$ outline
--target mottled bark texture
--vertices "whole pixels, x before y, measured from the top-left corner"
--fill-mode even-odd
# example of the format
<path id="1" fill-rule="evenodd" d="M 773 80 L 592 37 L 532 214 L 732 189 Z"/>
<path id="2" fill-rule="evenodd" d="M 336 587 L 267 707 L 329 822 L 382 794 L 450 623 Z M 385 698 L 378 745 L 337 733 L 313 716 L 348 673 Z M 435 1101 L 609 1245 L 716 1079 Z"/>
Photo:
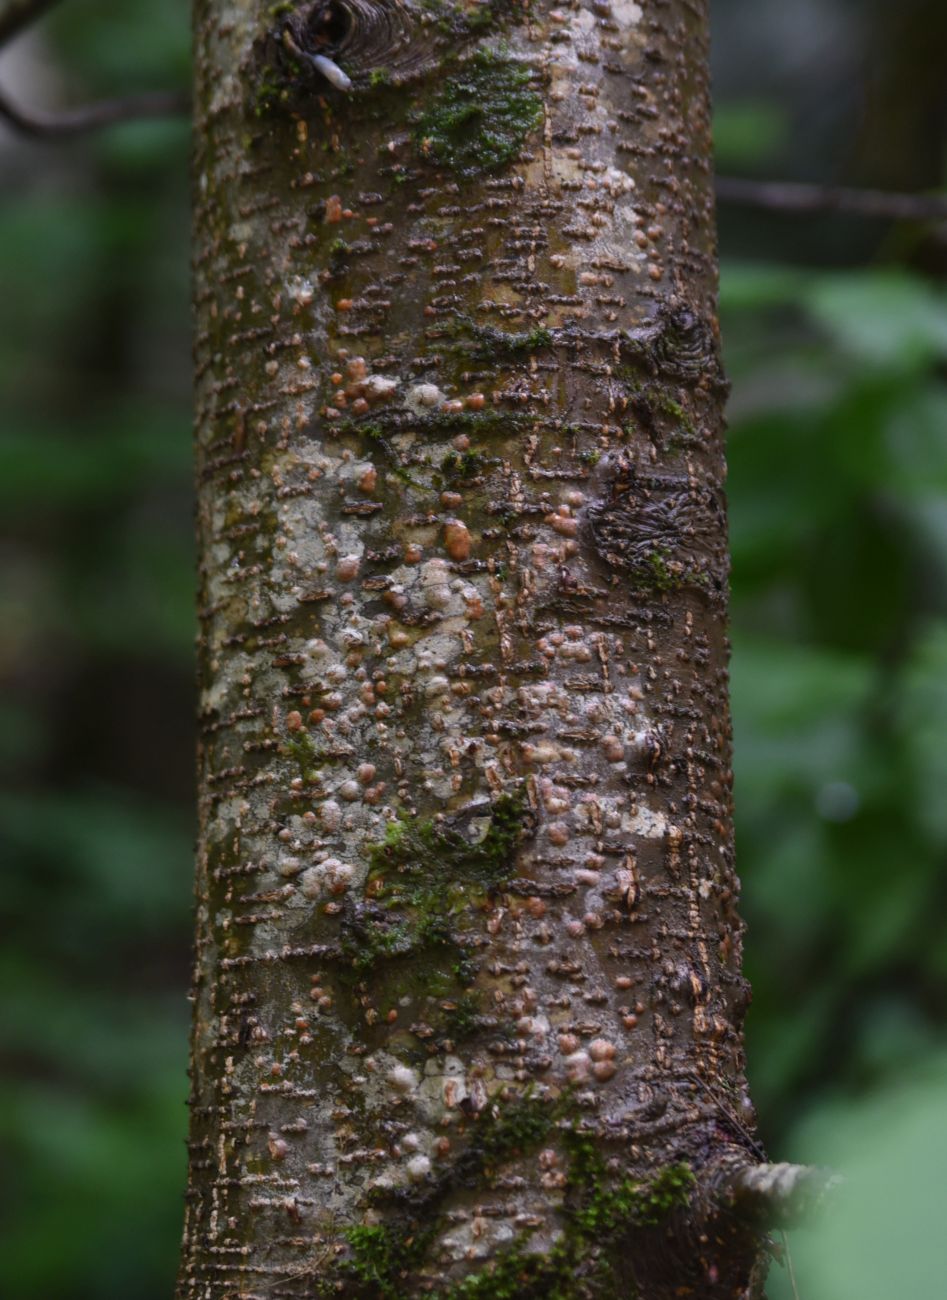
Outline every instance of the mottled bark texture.
<path id="1" fill-rule="evenodd" d="M 722 378 L 718 361 L 705 0 L 578 0 L 570 5 L 378 0 L 269 5 L 259 0 L 200 0 L 196 7 L 196 293 L 201 640 L 200 832 L 190 1181 L 180 1297 L 713 1297 L 758 1295 L 764 1203 L 790 1188 L 792 1173 L 757 1168 L 741 1040 L 745 1004 L 730 808 Z"/>

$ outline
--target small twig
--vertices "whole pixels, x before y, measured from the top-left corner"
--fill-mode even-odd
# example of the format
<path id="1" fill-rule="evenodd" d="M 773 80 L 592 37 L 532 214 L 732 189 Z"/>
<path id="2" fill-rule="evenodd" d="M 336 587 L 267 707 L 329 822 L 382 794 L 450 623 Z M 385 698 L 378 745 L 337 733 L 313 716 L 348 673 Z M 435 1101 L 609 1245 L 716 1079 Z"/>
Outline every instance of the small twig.
<path id="1" fill-rule="evenodd" d="M 723 1093 L 707 1080 L 701 1078 L 695 1071 L 690 1071 L 690 1076 L 698 1085 L 707 1091 L 718 1108 L 731 1123 L 760 1161 L 766 1161 L 766 1153 L 762 1145 L 750 1132 L 730 1107 Z M 783 1228 L 778 1228 L 785 1265 L 794 1300 L 800 1300 L 788 1232 Z"/>
<path id="2" fill-rule="evenodd" d="M 737 1169 L 726 1181 L 726 1193 L 731 1201 L 744 1215 L 750 1215 L 771 1227 L 778 1229 L 790 1227 L 809 1218 L 813 1209 L 842 1183 L 840 1176 L 822 1168 L 781 1162 L 750 1165 Z"/>
<path id="3" fill-rule="evenodd" d="M 771 211 L 796 214 L 836 213 L 867 218 L 895 220 L 947 220 L 947 196 L 909 194 L 885 191 L 792 182 L 773 182 L 718 176 L 715 183 L 718 202 L 755 207 Z"/>
<path id="4" fill-rule="evenodd" d="M 801 1300 L 797 1284 L 796 1276 L 787 1233 L 781 1229 L 781 1237 L 785 1255 L 785 1261 L 787 1273 L 792 1293 L 794 1300 Z"/>
<path id="5" fill-rule="evenodd" d="M 4 46 L 23 30 L 35 22 L 48 10 L 60 1 L 58 0 L 9 0 L 0 10 L 0 47 Z"/>
<path id="6" fill-rule="evenodd" d="M 172 91 L 157 91 L 128 97 L 100 101 L 74 108 L 55 112 L 23 108 L 13 103 L 0 89 L 0 116 L 21 133 L 35 138 L 50 139 L 75 135 L 129 121 L 180 115 L 189 112 L 190 102 L 186 93 Z"/>

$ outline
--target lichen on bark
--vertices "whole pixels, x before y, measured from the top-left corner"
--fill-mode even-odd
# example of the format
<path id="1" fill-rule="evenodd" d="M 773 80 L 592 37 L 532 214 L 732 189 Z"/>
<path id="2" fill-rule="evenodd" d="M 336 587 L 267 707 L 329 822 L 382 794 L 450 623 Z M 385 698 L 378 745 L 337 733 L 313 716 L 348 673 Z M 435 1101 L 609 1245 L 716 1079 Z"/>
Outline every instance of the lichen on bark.
<path id="1" fill-rule="evenodd" d="M 200 0 L 196 7 L 195 257 L 201 732 L 190 1176 L 180 1298 L 343 1296 L 731 1296 L 755 1294 L 761 1243 L 722 1194 L 755 1155 L 743 1067 L 744 984 L 731 829 L 721 385 L 717 348 L 705 6 L 700 0 L 430 5 L 367 0 L 271 7 L 257 0 Z M 350 85 L 321 76 L 313 55 L 334 61 Z"/>

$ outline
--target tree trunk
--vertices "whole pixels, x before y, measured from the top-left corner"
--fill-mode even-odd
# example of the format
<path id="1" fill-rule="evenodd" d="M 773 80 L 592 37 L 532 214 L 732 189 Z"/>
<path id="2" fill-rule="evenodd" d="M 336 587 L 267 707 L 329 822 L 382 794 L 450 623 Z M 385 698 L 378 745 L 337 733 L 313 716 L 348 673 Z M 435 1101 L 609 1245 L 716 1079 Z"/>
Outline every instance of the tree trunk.
<path id="1" fill-rule="evenodd" d="M 705 0 L 586 0 L 558 10 L 541 3 L 353 0 L 271 6 L 262 0 L 200 0 L 197 9 L 195 268 L 201 621 L 200 825 L 190 1181 L 180 1297 L 468 1297 L 746 1296 L 759 1294 L 762 1207 L 788 1195 L 795 1173 L 758 1164 L 743 1070 L 741 948 L 731 827 L 722 433 Z"/>

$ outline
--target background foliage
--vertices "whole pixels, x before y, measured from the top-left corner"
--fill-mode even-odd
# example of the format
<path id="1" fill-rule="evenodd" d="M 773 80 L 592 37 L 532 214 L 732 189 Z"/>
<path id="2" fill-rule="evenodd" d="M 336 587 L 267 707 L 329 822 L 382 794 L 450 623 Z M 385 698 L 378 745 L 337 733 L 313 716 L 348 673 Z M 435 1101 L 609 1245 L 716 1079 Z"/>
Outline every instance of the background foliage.
<path id="1" fill-rule="evenodd" d="M 23 1300 L 156 1300 L 170 1294 L 181 1218 L 192 821 L 192 579 L 186 124 L 138 124 L 58 147 L 0 139 L 0 387 L 3 393 L 0 445 L 0 734 L 3 919 L 0 1128 L 8 1172 L 0 1196 L 0 1290 Z M 947 1262 L 940 1256 L 947 1074 L 947 227 L 776 217 L 729 209 L 721 214 L 723 329 L 732 389 L 730 441 L 738 845 L 749 928 L 747 959 L 756 994 L 749 1025 L 750 1069 L 766 1142 L 776 1155 L 836 1161 L 851 1172 L 851 1193 L 818 1231 L 793 1241 L 802 1300 L 934 1294 Z M 716 0 L 717 151 L 721 171 L 926 189 L 945 183 L 947 9 L 937 0 Z M 74 0 L 0 61 L 1 82 L 35 104 L 187 82 L 188 20 L 185 0 Z M 789 1295 L 778 1269 L 771 1295 Z"/>

